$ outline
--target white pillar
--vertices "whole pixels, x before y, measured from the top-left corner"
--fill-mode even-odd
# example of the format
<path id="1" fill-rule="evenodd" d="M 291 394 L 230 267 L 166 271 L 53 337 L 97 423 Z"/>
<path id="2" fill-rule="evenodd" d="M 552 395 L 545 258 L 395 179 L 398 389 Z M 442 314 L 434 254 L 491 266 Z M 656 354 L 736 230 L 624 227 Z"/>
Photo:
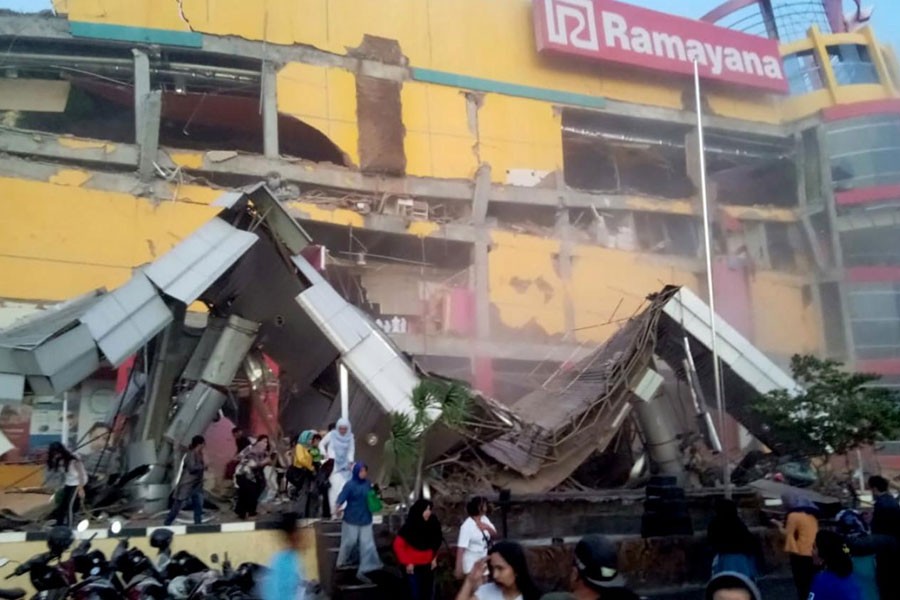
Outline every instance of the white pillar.
<path id="1" fill-rule="evenodd" d="M 349 419 L 349 375 L 346 366 L 342 363 L 340 363 L 339 368 L 340 389 L 341 411 L 341 417 L 345 419 Z"/>

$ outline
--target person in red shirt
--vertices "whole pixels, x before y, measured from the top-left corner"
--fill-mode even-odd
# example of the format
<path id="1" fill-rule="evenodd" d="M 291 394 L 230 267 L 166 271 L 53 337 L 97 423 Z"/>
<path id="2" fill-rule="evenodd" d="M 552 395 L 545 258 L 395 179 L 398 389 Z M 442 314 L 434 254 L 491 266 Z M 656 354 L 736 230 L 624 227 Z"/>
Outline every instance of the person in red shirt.
<path id="1" fill-rule="evenodd" d="M 421 498 L 410 509 L 405 523 L 394 540 L 393 548 L 399 562 L 404 569 L 412 600 L 433 600 L 435 584 L 434 570 L 437 566 L 437 554 L 443 541 L 443 535 L 440 523 L 433 513 L 433 502 Z"/>

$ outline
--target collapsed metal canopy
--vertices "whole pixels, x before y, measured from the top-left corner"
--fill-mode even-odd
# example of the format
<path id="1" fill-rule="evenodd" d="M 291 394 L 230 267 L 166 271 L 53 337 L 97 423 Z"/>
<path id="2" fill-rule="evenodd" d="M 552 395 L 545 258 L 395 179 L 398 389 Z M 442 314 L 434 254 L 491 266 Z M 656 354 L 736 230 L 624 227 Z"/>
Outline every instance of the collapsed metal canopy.
<path id="1" fill-rule="evenodd" d="M 115 367 L 162 332 L 174 320 L 173 309 L 201 299 L 215 312 L 237 314 L 260 324 L 259 344 L 280 364 L 295 373 L 303 373 L 307 385 L 335 360 L 341 358 L 354 378 L 384 413 L 411 411 L 410 396 L 419 379 L 411 365 L 368 317 L 346 303 L 300 254 L 312 240 L 263 184 L 224 194 L 213 204 L 222 212 L 154 262 L 138 270 L 130 280 L 112 292 L 98 291 L 49 308 L 0 333 L 0 399 L 21 401 L 25 394 L 58 395 L 91 375 L 104 360 Z"/>
<path id="2" fill-rule="evenodd" d="M 517 401 L 511 408 L 521 423 L 522 429 L 480 446 L 480 451 L 504 467 L 492 480 L 495 484 L 517 493 L 539 493 L 549 491 L 563 483 L 591 455 L 606 448 L 628 416 L 639 380 L 651 366 L 655 357 L 662 360 L 683 380 L 687 380 L 684 363 L 686 337 L 705 395 L 713 398 L 711 332 L 708 305 L 687 288 L 668 286 L 648 297 L 649 305 L 640 313 L 631 319 L 603 345 L 569 370 L 555 375 L 541 388 Z M 766 442 L 766 428 L 753 418 L 748 409 L 752 397 L 777 389 L 800 389 L 796 382 L 726 322 L 717 316 L 717 338 L 729 411 L 757 437 Z"/>

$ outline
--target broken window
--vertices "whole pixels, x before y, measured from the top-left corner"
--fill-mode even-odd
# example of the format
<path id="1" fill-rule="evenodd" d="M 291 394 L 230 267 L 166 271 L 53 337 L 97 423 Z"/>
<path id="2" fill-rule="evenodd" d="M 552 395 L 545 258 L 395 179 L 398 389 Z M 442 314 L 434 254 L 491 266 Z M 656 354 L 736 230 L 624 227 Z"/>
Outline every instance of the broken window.
<path id="1" fill-rule="evenodd" d="M 879 84 L 879 78 L 877 70 L 872 60 L 867 46 L 858 44 L 843 44 L 826 47 L 838 85 Z"/>
<path id="2" fill-rule="evenodd" d="M 804 95 L 824 88 L 824 81 L 822 75 L 822 69 L 813 50 L 805 50 L 784 57 L 785 74 L 789 82 L 790 91 L 791 95 Z"/>
<path id="3" fill-rule="evenodd" d="M 700 221 L 690 216 L 653 213 L 635 213 L 634 219 L 637 241 L 639 249 L 644 252 L 696 257 L 700 249 Z"/>
<path id="4" fill-rule="evenodd" d="M 793 224 L 774 222 L 769 222 L 765 225 L 770 265 L 773 270 L 792 271 L 797 267 L 796 259 L 799 246 L 798 241 L 798 232 Z"/>
<path id="5" fill-rule="evenodd" d="M 789 140 L 770 140 L 747 135 L 731 134 L 713 131 L 707 137 L 706 149 L 708 178 L 714 185 L 717 202 L 726 205 L 744 205 L 795 206 L 798 202 L 796 169 Z"/>
<path id="6" fill-rule="evenodd" d="M 257 60 L 231 55 L 226 56 L 176 49 L 158 49 L 150 57 L 150 89 L 163 93 L 159 144 L 176 148 L 204 150 L 232 150 L 260 154 L 263 149 L 263 130 L 260 100 L 261 63 Z M 50 81 L 66 81 L 72 85 L 64 113 L 24 111 L 4 115 L 5 123 L 14 127 L 126 143 L 135 143 L 135 60 L 130 48 L 94 45 L 82 39 L 76 43 L 39 41 L 18 41 L 6 55 L 4 76 L 32 77 Z M 345 164 L 345 156 L 327 137 L 316 129 L 290 116 L 279 115 L 280 147 L 283 154 L 315 161 Z"/>
<path id="7" fill-rule="evenodd" d="M 626 194 L 637 194 L 676 199 L 696 197 L 697 193 L 690 171 L 696 149 L 685 150 L 690 147 L 685 139 L 694 131 L 689 126 L 663 122 L 632 119 L 582 111 L 564 110 L 563 115 L 564 180 L 571 187 L 595 191 Z M 774 138 L 731 132 L 710 130 L 705 141 L 708 177 L 717 185 L 717 196 L 722 203 L 747 205 L 760 204 L 790 206 L 797 205 L 796 175 L 792 154 L 794 149 L 789 138 Z"/>
<path id="8" fill-rule="evenodd" d="M 564 175 L 566 183 L 573 188 L 614 193 L 650 195 L 665 198 L 686 198 L 694 195 L 695 189 L 687 174 L 684 146 L 685 127 L 568 110 L 563 111 L 563 139 Z"/>

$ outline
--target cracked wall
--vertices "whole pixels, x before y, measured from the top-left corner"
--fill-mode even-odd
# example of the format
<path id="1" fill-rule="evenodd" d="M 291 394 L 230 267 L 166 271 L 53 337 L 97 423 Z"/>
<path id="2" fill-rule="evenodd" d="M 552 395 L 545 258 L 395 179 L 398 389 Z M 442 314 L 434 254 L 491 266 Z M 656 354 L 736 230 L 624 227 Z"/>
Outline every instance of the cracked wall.
<path id="1" fill-rule="evenodd" d="M 288 63 L 277 74 L 277 104 L 279 113 L 292 116 L 315 128 L 326 136 L 347 155 L 351 164 L 360 165 L 359 144 L 359 130 L 357 112 L 356 79 L 353 73 L 337 68 L 330 68 L 300 63 Z"/>
<path id="2" fill-rule="evenodd" d="M 542 58 L 535 52 L 531 2 L 527 0 L 453 0 L 382 0 L 376 3 L 362 0 L 263 0 L 253 3 L 240 0 L 116 0 L 55 0 L 57 11 L 68 13 L 69 20 L 186 32 L 194 31 L 223 36 L 231 35 L 278 44 L 302 44 L 344 56 L 349 48 L 356 48 L 367 34 L 398 41 L 411 66 L 500 82 L 678 109 L 684 108 L 685 79 L 648 78 L 641 73 L 609 66 L 601 70 L 578 61 L 553 61 Z M 769 123 L 779 122 L 779 105 L 765 95 L 738 89 L 718 88 L 707 92 L 708 105 L 716 114 Z"/>
<path id="3" fill-rule="evenodd" d="M 218 210 L 207 205 L 221 193 L 217 190 L 193 186 L 172 187 L 174 200 L 157 202 L 128 194 L 95 190 L 81 187 L 91 177 L 88 173 L 74 169 L 61 169 L 48 183 L 0 176 L 0 208 L 5 216 L 0 227 L 0 298 L 31 300 L 61 301 L 99 287 L 113 288 L 128 280 L 134 267 L 154 260 L 215 215 Z"/>

